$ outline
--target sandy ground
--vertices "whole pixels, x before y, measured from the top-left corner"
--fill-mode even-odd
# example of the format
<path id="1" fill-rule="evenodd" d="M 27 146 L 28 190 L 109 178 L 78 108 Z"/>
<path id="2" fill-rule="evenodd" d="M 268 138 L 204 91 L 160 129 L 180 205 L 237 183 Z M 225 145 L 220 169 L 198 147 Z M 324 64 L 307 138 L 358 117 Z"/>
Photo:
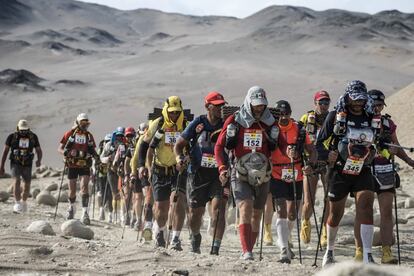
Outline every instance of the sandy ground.
<path id="1" fill-rule="evenodd" d="M 330 92 L 334 101 L 343 91 L 346 82 L 353 79 L 364 80 L 370 89 L 381 89 L 389 97 L 387 110 L 398 125 L 398 135 L 402 144 L 412 147 L 414 130 L 412 125 L 414 58 L 414 16 L 410 14 L 388 11 L 372 15 L 333 10 L 318 12 L 303 8 L 280 6 L 270 7 L 243 19 L 224 17 L 196 17 L 148 10 L 120 11 L 101 6 L 66 0 L 4 0 L 0 12 L 0 71 L 7 69 L 26 69 L 45 79 L 41 84 L 47 91 L 25 91 L 22 85 L 0 86 L 0 145 L 4 144 L 7 135 L 13 131 L 18 120 L 25 117 L 39 137 L 44 153 L 43 163 L 56 167 L 62 167 L 61 157 L 56 152 L 60 138 L 71 126 L 78 113 L 88 112 L 92 123 L 90 129 L 98 140 L 119 125 L 136 126 L 145 119 L 154 106 L 160 106 L 166 97 L 173 94 L 182 97 L 185 108 L 191 108 L 196 115 L 204 113 L 202 97 L 210 90 L 221 91 L 231 105 L 240 105 L 249 87 L 259 85 L 266 89 L 271 103 L 284 99 L 290 101 L 296 118 L 312 108 L 312 96 L 316 90 L 325 89 Z M 117 274 L 170 275 L 173 270 L 187 270 L 192 275 L 234 275 L 238 274 L 271 275 L 284 273 L 310 275 L 321 269 L 312 267 L 316 241 L 314 234 L 310 247 L 303 246 L 303 266 L 296 258 L 290 266 L 276 263 L 279 253 L 277 246 L 263 247 L 263 261 L 258 261 L 258 248 L 255 248 L 256 262 L 239 261 L 239 240 L 232 227 L 228 227 L 219 258 L 208 255 L 210 238 L 204 229 L 202 255 L 188 254 L 188 231 L 182 231 L 184 252 L 154 251 L 152 244 L 138 244 L 135 232 L 127 228 L 125 239 L 121 240 L 122 228 L 94 220 L 91 227 L 96 237 L 91 241 L 62 237 L 59 233 L 67 203 L 61 203 L 56 221 L 51 218 L 55 208 L 36 205 L 33 201 L 29 201 L 30 213 L 18 216 L 11 213 L 13 198 L 0 204 L 0 274 L 38 275 L 43 274 Z M 412 230 L 414 223 L 412 218 L 400 226 L 402 266 L 414 269 L 414 237 Z M 51 223 L 57 235 L 52 237 L 25 233 L 26 226 L 36 219 L 45 219 Z M 414 196 L 413 169 L 402 170 L 403 190 L 398 192 L 399 202 Z M 342 261 L 352 259 L 354 248 L 352 244 L 338 245 L 337 260 Z M 338 239 L 352 239 L 352 225 L 340 228 Z M 46 186 L 57 178 L 34 179 L 32 188 Z M 30 252 L 40 246 L 50 247 L 54 252 L 45 256 Z M 413 216 L 414 209 L 400 208 L 400 217 Z M 55 84 L 59 80 L 83 81 L 83 85 Z M 6 190 L 11 179 L 0 179 L 0 190 Z M 381 248 L 374 248 L 374 257 L 379 261 Z M 317 214 L 321 216 L 322 206 L 317 206 Z M 298 248 L 294 231 L 295 254 Z"/>
<path id="2" fill-rule="evenodd" d="M 91 228 L 95 233 L 94 239 L 90 241 L 62 236 L 60 226 L 64 221 L 63 216 L 67 207 L 67 203 L 60 203 L 57 219 L 53 221 L 54 207 L 39 205 L 29 199 L 30 210 L 27 214 L 17 215 L 12 213 L 13 197 L 5 203 L 0 203 L 0 253 L 0 274 L 27 275 L 58 275 L 70 273 L 72 275 L 99 274 L 122 275 L 169 275 L 176 270 L 186 270 L 192 275 L 238 275 L 242 274 L 259 275 L 273 275 L 277 273 L 288 273 L 292 275 L 313 275 L 321 269 L 321 253 L 318 262 L 319 267 L 313 267 L 316 241 L 316 234 L 314 227 L 311 243 L 307 245 L 302 244 L 303 265 L 300 265 L 297 256 L 290 265 L 283 265 L 278 263 L 279 249 L 275 246 L 263 246 L 263 260 L 259 261 L 259 247 L 254 247 L 256 261 L 239 261 L 240 252 L 239 237 L 235 234 L 234 225 L 228 226 L 219 256 L 209 256 L 209 252 L 211 239 L 204 227 L 202 232 L 203 236 L 202 251 L 201 255 L 189 253 L 188 231 L 185 226 L 182 233 L 184 251 L 178 252 L 167 250 L 154 250 L 153 243 L 141 244 L 136 241 L 137 232 L 127 228 L 125 236 L 121 241 L 122 230 L 121 226 L 110 224 L 96 220 L 92 220 Z M 414 259 L 412 255 L 414 248 L 414 238 L 412 231 L 414 224 L 414 209 L 399 208 L 399 218 L 403 219 L 410 215 L 405 224 L 399 224 L 401 249 L 401 259 L 403 267 L 414 269 Z M 25 232 L 26 227 L 34 220 L 48 220 L 57 234 L 57 236 L 47 236 Z M 414 174 L 413 170 L 403 169 L 402 174 L 402 189 L 398 191 L 398 203 L 414 196 L 414 189 L 410 182 Z M 354 252 L 354 245 L 348 244 L 338 244 L 336 251 L 336 258 L 339 262 L 352 260 Z M 338 241 L 352 240 L 353 226 L 344 226 L 339 229 Z M 43 188 L 59 178 L 34 179 L 32 187 Z M 52 253 L 48 255 L 35 254 L 31 251 L 42 246 L 52 249 Z M 320 217 L 322 210 L 320 205 L 322 194 L 319 188 L 316 212 Z M 7 179 L 0 179 L 0 190 L 6 190 L 11 180 Z M 298 247 L 295 230 L 293 231 L 294 253 L 298 256 Z M 380 261 L 380 247 L 374 247 L 373 253 L 375 260 Z M 352 204 L 347 210 L 352 213 L 353 208 Z M 276 241 L 275 228 L 272 233 Z M 75 217 L 80 218 L 80 210 Z M 95 218 L 99 215 L 96 209 Z M 396 254 L 396 245 L 393 250 Z"/>

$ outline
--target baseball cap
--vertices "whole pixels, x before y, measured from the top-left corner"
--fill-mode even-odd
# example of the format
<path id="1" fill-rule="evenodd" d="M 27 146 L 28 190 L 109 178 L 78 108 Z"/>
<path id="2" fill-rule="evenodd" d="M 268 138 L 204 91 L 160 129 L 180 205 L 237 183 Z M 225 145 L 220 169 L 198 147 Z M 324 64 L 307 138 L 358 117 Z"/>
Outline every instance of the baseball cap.
<path id="1" fill-rule="evenodd" d="M 18 130 L 28 130 L 29 128 L 28 122 L 26 120 L 22 119 L 21 121 L 20 119 L 17 126 Z"/>
<path id="2" fill-rule="evenodd" d="M 324 99 L 330 99 L 330 97 L 328 93 L 329 92 L 327 92 L 323 90 L 319 91 L 317 91 L 314 96 L 314 101 L 318 101 Z"/>
<path id="3" fill-rule="evenodd" d="M 205 98 L 205 104 L 219 105 L 226 104 L 226 100 L 225 102 L 223 95 L 215 91 L 213 91 L 209 93 L 208 94 Z"/>
<path id="4" fill-rule="evenodd" d="M 248 94 L 250 94 L 250 102 L 252 106 L 265 105 L 267 106 L 268 104 L 266 93 L 263 88 L 256 86 L 254 86 L 249 89 Z"/>

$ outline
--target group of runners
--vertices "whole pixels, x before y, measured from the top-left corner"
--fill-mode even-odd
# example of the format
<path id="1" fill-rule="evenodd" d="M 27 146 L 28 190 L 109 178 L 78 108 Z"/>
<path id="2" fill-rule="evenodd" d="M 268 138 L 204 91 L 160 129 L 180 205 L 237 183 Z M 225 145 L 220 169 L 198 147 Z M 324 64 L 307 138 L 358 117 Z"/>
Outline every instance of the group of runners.
<path id="1" fill-rule="evenodd" d="M 396 133 L 396 126 L 388 114 L 382 114 L 386 96 L 379 90 L 368 90 L 362 81 L 349 82 L 331 112 L 331 96 L 322 90 L 315 93 L 313 100 L 314 106 L 297 121 L 292 118 L 292 108 L 289 102 L 281 100 L 272 105 L 261 87 L 255 86 L 249 89 L 243 103 L 238 107 L 228 106 L 222 94 L 210 91 L 204 98 L 205 114 L 193 118 L 186 113 L 179 97 L 171 96 L 167 98 L 160 114 L 148 122 L 141 123 L 137 129 L 120 127 L 105 136 L 96 148 L 95 139 L 88 129 L 90 122 L 86 113 L 79 114 L 72 128 L 64 134 L 58 149 L 65 161 L 65 171 L 69 180 L 69 203 L 66 219 L 75 219 L 76 186 L 79 179 L 82 211 L 81 222 L 89 226 L 90 194 L 96 193 L 100 220 L 127 225 L 139 232 L 146 241 L 154 240 L 156 247 L 166 247 L 179 251 L 183 250 L 180 235 L 186 220 L 191 240 L 190 252 L 201 253 L 203 217 L 207 209 L 210 217 L 209 228 L 213 237 L 210 253 L 218 256 L 226 224 L 226 208 L 233 203 L 237 209 L 237 224 L 241 247 L 241 259 L 254 260 L 253 250 L 259 235 L 265 245 L 273 245 L 272 218 L 276 212 L 277 245 L 280 249 L 280 263 L 290 263 L 294 256 L 291 239 L 295 226 L 299 244 L 299 256 L 301 261 L 300 241 L 306 244 L 311 242 L 312 214 L 316 225 L 319 220 L 315 213 L 315 196 L 319 180 L 324 188 L 324 204 L 321 228 L 316 227 L 317 244 L 327 248 L 321 265 L 328 265 L 335 262 L 334 252 L 337 233 L 348 195 L 355 198 L 355 260 L 370 264 L 375 262 L 372 256 L 373 229 L 373 206 L 376 193 L 380 207 L 381 219 L 382 263 L 393 264 L 398 262 L 391 250 L 393 231 L 393 203 L 399 183 L 394 163 L 395 155 L 414 168 L 414 162 L 399 145 Z M 4 174 L 4 167 L 9 151 L 12 176 L 15 180 L 14 190 L 15 204 L 12 211 L 19 213 L 27 211 L 27 199 L 29 195 L 34 148 L 37 154 L 36 167 L 41 165 L 42 153 L 38 138 L 30 129 L 27 120 L 19 120 L 16 131 L 7 138 L 1 161 L 0 174 Z M 88 190 L 91 176 L 94 184 L 93 192 Z M 21 179 L 24 185 L 21 191 Z"/>

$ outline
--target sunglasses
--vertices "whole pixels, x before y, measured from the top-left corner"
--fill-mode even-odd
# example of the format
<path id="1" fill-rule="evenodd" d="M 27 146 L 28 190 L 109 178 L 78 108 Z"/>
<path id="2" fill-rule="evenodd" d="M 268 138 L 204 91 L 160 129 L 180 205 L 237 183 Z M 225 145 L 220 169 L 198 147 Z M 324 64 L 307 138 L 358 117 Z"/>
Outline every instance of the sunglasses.
<path id="1" fill-rule="evenodd" d="M 172 111 L 167 113 L 170 113 L 168 114 L 178 115 L 182 112 L 180 111 Z"/>
<path id="2" fill-rule="evenodd" d="M 283 111 L 279 113 L 279 116 L 290 116 L 291 114 L 291 113 L 284 111 Z"/>
<path id="3" fill-rule="evenodd" d="M 318 103 L 318 105 L 329 105 L 330 104 L 330 100 L 320 100 L 316 103 Z"/>

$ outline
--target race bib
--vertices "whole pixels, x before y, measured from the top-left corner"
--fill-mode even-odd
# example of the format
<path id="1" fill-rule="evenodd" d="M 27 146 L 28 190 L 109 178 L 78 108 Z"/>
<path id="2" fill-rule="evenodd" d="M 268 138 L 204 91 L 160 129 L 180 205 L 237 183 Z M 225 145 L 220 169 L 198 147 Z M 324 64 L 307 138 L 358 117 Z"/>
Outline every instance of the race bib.
<path id="1" fill-rule="evenodd" d="M 246 129 L 244 133 L 244 136 L 243 145 L 245 149 L 257 149 L 255 150 L 261 149 L 262 145 L 263 137 L 262 131 L 260 130 L 256 130 Z"/>
<path id="2" fill-rule="evenodd" d="M 19 148 L 24 149 L 30 148 L 29 147 L 29 139 L 27 138 L 20 138 L 19 141 Z"/>
<path id="3" fill-rule="evenodd" d="M 360 159 L 351 157 L 349 157 L 346 162 L 344 167 L 342 173 L 350 175 L 359 175 L 363 167 L 364 163 L 364 159 Z"/>
<path id="4" fill-rule="evenodd" d="M 174 145 L 180 136 L 181 133 L 179 132 L 165 132 L 165 144 L 168 145 Z"/>
<path id="5" fill-rule="evenodd" d="M 282 171 L 281 179 L 282 181 L 290 183 L 293 182 L 294 177 L 293 173 L 293 169 L 291 168 L 283 168 Z M 296 168 L 294 172 L 295 176 L 295 180 L 297 180 L 298 175 L 298 171 Z"/>
<path id="6" fill-rule="evenodd" d="M 86 144 L 86 135 L 82 134 L 76 134 L 75 137 L 75 143 L 78 144 Z"/>
<path id="7" fill-rule="evenodd" d="M 208 168 L 218 168 L 216 160 L 213 154 L 203 153 L 201 161 L 201 167 Z"/>

